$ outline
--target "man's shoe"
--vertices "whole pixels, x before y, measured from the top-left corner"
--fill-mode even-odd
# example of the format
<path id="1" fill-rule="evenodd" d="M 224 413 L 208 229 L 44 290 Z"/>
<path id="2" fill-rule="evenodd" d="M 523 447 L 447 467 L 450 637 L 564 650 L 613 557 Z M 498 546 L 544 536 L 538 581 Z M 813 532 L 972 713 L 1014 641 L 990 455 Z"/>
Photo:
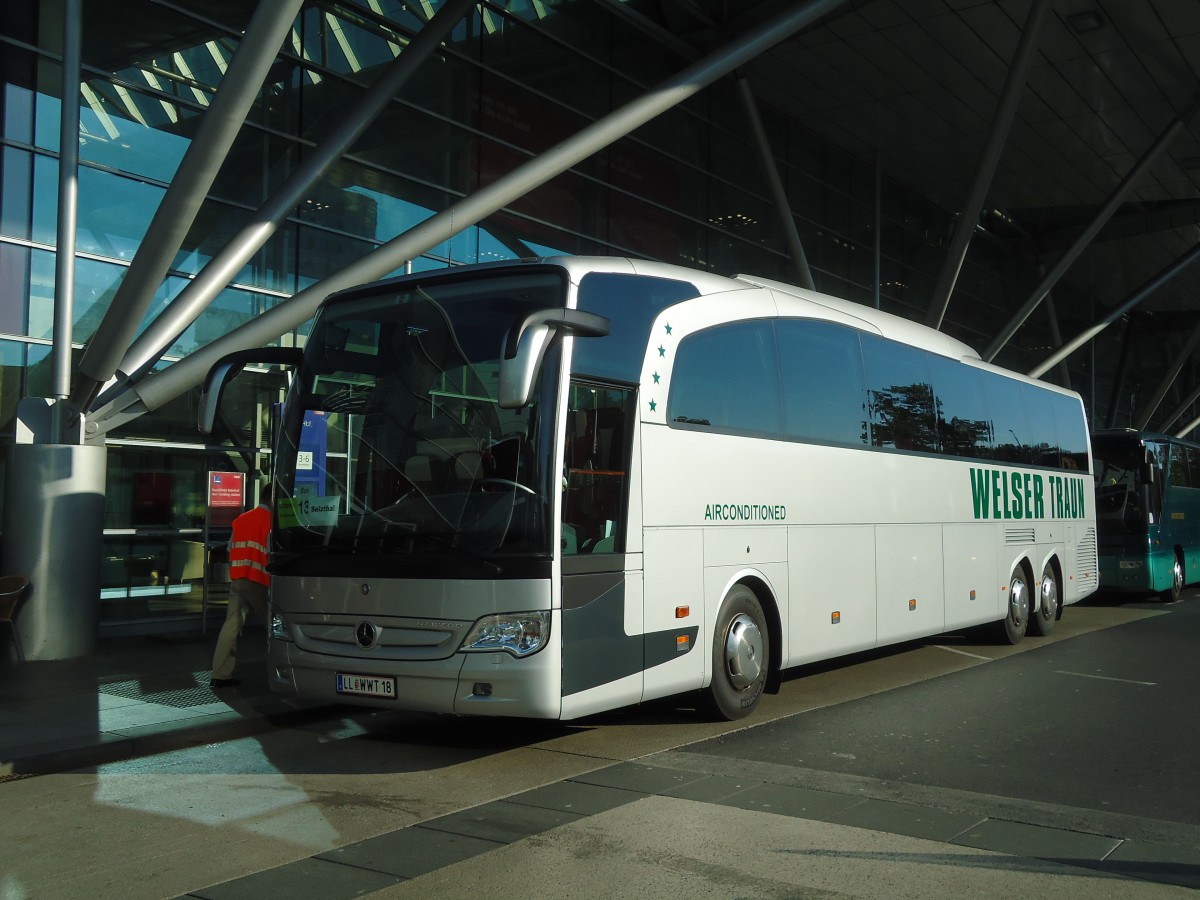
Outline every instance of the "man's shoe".
<path id="1" fill-rule="evenodd" d="M 213 688 L 217 688 L 232 687 L 238 685 L 240 681 L 234 678 L 210 678 L 210 686 Z"/>

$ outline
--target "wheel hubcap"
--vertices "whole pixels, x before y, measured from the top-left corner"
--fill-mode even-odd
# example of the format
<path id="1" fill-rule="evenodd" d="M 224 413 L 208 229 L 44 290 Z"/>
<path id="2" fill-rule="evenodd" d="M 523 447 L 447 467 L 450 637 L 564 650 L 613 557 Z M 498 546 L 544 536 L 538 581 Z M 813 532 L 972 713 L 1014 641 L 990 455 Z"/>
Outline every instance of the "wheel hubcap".
<path id="1" fill-rule="evenodd" d="M 1023 580 L 1014 580 L 1011 587 L 1010 606 L 1010 616 L 1014 624 L 1019 625 L 1027 620 L 1029 611 L 1029 600 L 1027 587 Z"/>
<path id="2" fill-rule="evenodd" d="M 1183 572 L 1182 567 L 1178 559 L 1174 563 L 1173 573 L 1175 593 L 1181 592 L 1183 588 Z"/>
<path id="3" fill-rule="evenodd" d="M 725 643 L 725 661 L 730 684 L 739 691 L 747 688 L 757 680 L 762 670 L 763 648 L 761 631 L 752 618 L 744 614 L 738 614 L 730 624 Z"/>
<path id="4" fill-rule="evenodd" d="M 1056 581 L 1051 577 L 1044 577 L 1042 582 L 1041 591 L 1041 614 L 1048 620 L 1056 618 L 1057 610 L 1059 600 Z"/>

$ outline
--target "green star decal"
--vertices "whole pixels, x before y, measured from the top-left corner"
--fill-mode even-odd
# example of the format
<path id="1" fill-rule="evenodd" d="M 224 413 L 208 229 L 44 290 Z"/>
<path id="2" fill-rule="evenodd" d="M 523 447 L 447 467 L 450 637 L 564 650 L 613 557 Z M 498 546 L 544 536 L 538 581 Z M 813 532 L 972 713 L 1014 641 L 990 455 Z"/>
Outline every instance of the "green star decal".
<path id="1" fill-rule="evenodd" d="M 659 373 L 655 372 L 652 376 L 654 384 L 660 384 L 660 377 Z"/>
<path id="2" fill-rule="evenodd" d="M 665 357 L 666 352 L 664 347 L 660 346 L 658 349 L 659 356 L 661 357 Z"/>
<path id="3" fill-rule="evenodd" d="M 665 325 L 665 330 L 667 335 L 671 335 L 672 333 L 672 327 L 668 324 Z"/>
<path id="4" fill-rule="evenodd" d="M 657 404 L 655 400 L 649 400 L 649 407 L 651 412 L 655 412 Z"/>

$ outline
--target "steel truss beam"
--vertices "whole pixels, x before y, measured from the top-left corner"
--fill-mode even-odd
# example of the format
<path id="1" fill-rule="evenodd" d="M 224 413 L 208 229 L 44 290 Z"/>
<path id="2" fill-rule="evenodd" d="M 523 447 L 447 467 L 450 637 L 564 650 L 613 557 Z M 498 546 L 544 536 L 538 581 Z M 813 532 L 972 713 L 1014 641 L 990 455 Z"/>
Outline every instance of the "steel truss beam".
<path id="1" fill-rule="evenodd" d="M 992 124 L 975 179 L 971 187 L 944 262 L 925 323 L 932 327 L 940 328 L 970 243 L 979 222 L 979 217 L 1003 149 L 1006 143 L 1030 69 L 1043 23 L 1051 5 L 1051 0 L 1033 0 Z"/>
<path id="2" fill-rule="evenodd" d="M 475 5 L 475 0 L 451 0 L 445 3 L 330 133 L 304 157 L 282 184 L 260 207 L 246 226 L 223 247 L 133 344 L 121 361 L 117 371 L 129 378 L 139 377 L 155 363 L 172 343 L 212 302 L 303 200 L 306 193 L 340 159 L 392 101 L 403 86 L 438 47 L 454 27 Z"/>
<path id="3" fill-rule="evenodd" d="M 992 361 L 1037 307 L 1045 296 L 1061 278 L 1113 215 L 1145 171 L 1152 165 L 1187 124 L 1200 106 L 1200 95 L 1196 95 L 1188 105 L 1165 129 L 1114 190 L 1088 226 L 1078 237 L 1072 246 L 1061 256 L 1021 308 L 1003 328 L 982 356 L 985 360 Z"/>
<path id="4" fill-rule="evenodd" d="M 812 0 L 786 6 L 782 13 L 749 30 L 720 49 L 690 65 L 643 96 L 614 111 L 542 154 L 405 232 L 370 253 L 162 371 L 142 379 L 95 414 L 87 425 L 87 440 L 96 441 L 111 428 L 161 406 L 202 381 L 213 363 L 228 352 L 265 345 L 310 318 L 329 294 L 383 277 L 431 248 L 474 225 L 642 125 L 683 102 L 711 84 L 846 2 L 842 0 Z"/>
<path id="5" fill-rule="evenodd" d="M 216 93 L 178 169 L 151 222 L 149 228 L 106 313 L 80 360 L 70 404 L 81 413 L 88 408 L 103 384 L 114 375 L 121 357 L 131 342 L 230 149 L 302 5 L 302 0 L 260 0 Z"/>
<path id="6" fill-rule="evenodd" d="M 1102 320 L 1079 334 L 1068 343 L 1064 345 L 1027 373 L 1031 377 L 1039 377 L 1059 362 L 1063 361 L 1070 355 L 1127 313 L 1185 269 L 1200 256 L 1200 243 L 1179 257 L 1160 272 L 1147 281 Z"/>
<path id="7" fill-rule="evenodd" d="M 1150 401 L 1146 405 L 1142 414 L 1134 426 L 1139 430 L 1145 430 L 1149 422 L 1162 400 L 1193 352 L 1200 343 L 1200 323 L 1198 323 L 1155 390 Z"/>
<path id="8" fill-rule="evenodd" d="M 737 79 L 739 92 L 759 154 L 761 166 L 775 205 L 788 249 L 798 274 L 800 286 L 815 291 L 815 286 L 802 243 L 770 145 L 754 95 L 746 78 L 742 76 Z"/>

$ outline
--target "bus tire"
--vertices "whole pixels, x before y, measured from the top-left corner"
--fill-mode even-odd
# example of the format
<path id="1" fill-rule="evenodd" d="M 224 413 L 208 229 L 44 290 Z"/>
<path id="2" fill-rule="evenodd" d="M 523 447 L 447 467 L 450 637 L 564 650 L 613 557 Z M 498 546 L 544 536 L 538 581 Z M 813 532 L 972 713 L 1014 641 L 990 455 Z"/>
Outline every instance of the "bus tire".
<path id="1" fill-rule="evenodd" d="M 1038 595 L 1033 601 L 1037 605 L 1029 612 L 1029 633 L 1038 636 L 1046 636 L 1051 632 L 1061 612 L 1061 598 L 1056 574 L 1052 563 L 1047 562 L 1042 573 Z"/>
<path id="2" fill-rule="evenodd" d="M 755 593 L 744 585 L 737 585 L 727 595 L 721 607 L 714 632 L 712 652 L 712 680 L 705 698 L 707 711 L 716 718 L 733 721 L 747 716 L 755 709 L 763 692 L 769 669 L 769 637 L 762 607 Z"/>
<path id="3" fill-rule="evenodd" d="M 1029 623 L 1030 601 L 1030 592 L 1027 574 L 1023 566 L 1019 564 L 1011 573 L 1008 595 L 1008 602 L 1004 618 L 997 624 L 996 633 L 1001 642 L 1014 645 L 1020 642 L 1025 634 Z"/>
<path id="4" fill-rule="evenodd" d="M 1170 587 L 1159 594 L 1160 600 L 1164 603 L 1172 603 L 1176 602 L 1180 599 L 1184 585 L 1184 568 L 1182 560 L 1178 552 L 1174 557 L 1172 571 L 1172 582 Z"/>

